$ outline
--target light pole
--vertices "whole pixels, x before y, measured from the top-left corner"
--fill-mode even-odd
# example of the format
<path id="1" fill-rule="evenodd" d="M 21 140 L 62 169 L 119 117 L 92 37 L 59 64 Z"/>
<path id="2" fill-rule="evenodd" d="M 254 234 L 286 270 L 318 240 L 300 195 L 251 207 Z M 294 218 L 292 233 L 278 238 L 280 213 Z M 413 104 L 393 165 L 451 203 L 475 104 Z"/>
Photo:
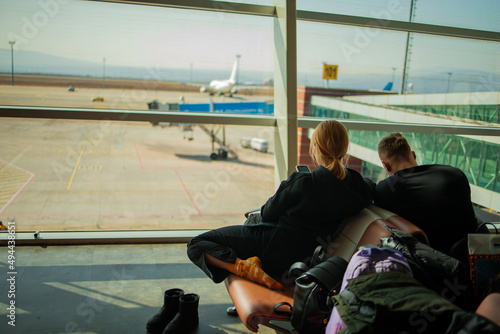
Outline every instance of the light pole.
<path id="1" fill-rule="evenodd" d="M 452 72 L 447 72 L 448 76 L 449 76 L 448 78 L 447 93 L 449 93 L 450 83 Z"/>
<path id="2" fill-rule="evenodd" d="M 11 65 L 12 63 L 11 72 L 11 85 L 14 85 L 14 65 L 13 50 L 13 46 L 15 43 L 15 41 L 9 41 L 9 43 L 11 47 Z"/>
<path id="3" fill-rule="evenodd" d="M 408 79 L 408 69 L 410 61 L 411 47 L 412 47 L 411 43 L 412 39 L 412 34 L 409 30 L 407 33 L 406 47 L 405 52 L 404 65 L 402 73 L 402 78 L 401 83 L 400 90 L 399 94 L 404 94 L 405 90 L 406 83 Z M 410 24 L 412 22 L 414 18 L 414 14 L 415 4 L 416 0 L 411 0 L 411 2 L 409 20 Z"/>
<path id="4" fill-rule="evenodd" d="M 106 59 L 107 58 L 103 57 L 103 89 L 105 86 L 105 67 Z"/>
<path id="5" fill-rule="evenodd" d="M 236 82 L 237 85 L 239 81 L 239 62 L 241 55 L 236 55 L 237 61 L 237 66 L 236 79 L 235 83 Z"/>

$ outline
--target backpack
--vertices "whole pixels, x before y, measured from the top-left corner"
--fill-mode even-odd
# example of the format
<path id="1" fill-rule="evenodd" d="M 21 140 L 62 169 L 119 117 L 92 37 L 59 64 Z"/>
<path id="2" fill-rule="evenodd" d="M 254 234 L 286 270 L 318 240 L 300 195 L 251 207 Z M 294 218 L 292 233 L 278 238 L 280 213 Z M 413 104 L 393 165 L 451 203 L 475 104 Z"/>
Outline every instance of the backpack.
<path id="1" fill-rule="evenodd" d="M 347 266 L 347 261 L 339 256 L 333 256 L 318 264 L 305 272 L 295 280 L 294 301 L 293 307 L 286 302 L 282 302 L 275 305 L 275 312 L 281 305 L 288 305 L 290 310 L 287 314 L 291 316 L 291 323 L 294 329 L 302 334 L 311 334 L 324 333 L 325 328 L 333 308 L 333 304 L 330 297 L 338 292 Z"/>

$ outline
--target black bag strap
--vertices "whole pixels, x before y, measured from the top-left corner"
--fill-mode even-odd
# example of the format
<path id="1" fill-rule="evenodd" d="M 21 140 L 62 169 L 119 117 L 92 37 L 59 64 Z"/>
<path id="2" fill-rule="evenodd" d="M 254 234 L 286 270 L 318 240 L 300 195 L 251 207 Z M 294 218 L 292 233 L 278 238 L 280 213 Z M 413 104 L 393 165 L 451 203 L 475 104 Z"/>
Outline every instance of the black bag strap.
<path id="1" fill-rule="evenodd" d="M 294 281 L 310 269 L 305 262 L 296 262 L 290 266 L 289 271 L 287 277 L 288 278 Z"/>
<path id="2" fill-rule="evenodd" d="M 476 231 L 480 231 L 481 227 L 485 226 L 485 225 L 489 224 L 494 227 L 496 234 L 500 234 L 498 232 L 498 230 L 495 224 L 491 222 L 485 222 L 481 223 L 477 228 Z"/>
<path id="3" fill-rule="evenodd" d="M 286 316 L 291 317 L 293 309 L 293 307 L 287 302 L 280 302 L 274 306 L 274 311 L 276 314 Z M 289 310 L 285 311 L 281 310 L 277 310 L 282 306 L 285 306 L 283 305 L 288 306 Z"/>
<path id="4" fill-rule="evenodd" d="M 322 245 L 318 245 L 320 246 L 317 246 L 313 254 L 311 261 L 311 267 L 313 267 L 327 260 L 327 251 Z"/>
<path id="5" fill-rule="evenodd" d="M 341 285 L 345 271 L 346 271 L 348 263 L 346 260 L 341 257 L 337 256 L 333 256 L 322 262 L 316 266 L 310 269 L 300 277 L 298 279 L 299 281 L 302 277 L 306 276 L 312 279 L 317 282 L 330 291 L 337 289 Z"/>

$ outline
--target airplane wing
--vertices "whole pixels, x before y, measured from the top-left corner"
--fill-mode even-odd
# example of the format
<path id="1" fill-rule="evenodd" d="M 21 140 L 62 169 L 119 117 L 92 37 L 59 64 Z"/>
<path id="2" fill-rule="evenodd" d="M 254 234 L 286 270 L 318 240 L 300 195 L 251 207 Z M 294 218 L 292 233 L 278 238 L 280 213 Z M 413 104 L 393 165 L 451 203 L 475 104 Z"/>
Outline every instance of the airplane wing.
<path id="1" fill-rule="evenodd" d="M 246 89 L 271 89 L 272 87 L 273 86 L 265 85 L 237 85 L 233 87 L 239 90 Z"/>

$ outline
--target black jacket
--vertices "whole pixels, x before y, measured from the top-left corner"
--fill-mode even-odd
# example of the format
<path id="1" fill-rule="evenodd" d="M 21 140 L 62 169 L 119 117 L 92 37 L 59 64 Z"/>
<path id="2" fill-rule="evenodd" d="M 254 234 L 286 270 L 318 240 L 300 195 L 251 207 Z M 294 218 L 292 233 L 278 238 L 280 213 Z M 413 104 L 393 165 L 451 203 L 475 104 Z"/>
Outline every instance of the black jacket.
<path id="1" fill-rule="evenodd" d="M 422 165 L 401 170 L 377 184 L 373 195 L 375 204 L 399 215 L 421 228 L 427 234 L 431 246 L 445 253 L 449 252 L 451 245 L 476 230 L 478 225 L 471 201 L 469 183 L 464 173 L 457 168 L 444 165 Z"/>
<path id="2" fill-rule="evenodd" d="M 288 179 L 283 181 L 274 195 L 262 206 L 261 211 L 262 220 L 264 224 L 275 225 L 277 229 L 273 239 L 263 256 L 263 262 L 272 262 L 283 271 L 287 269 L 293 262 L 304 261 L 306 255 L 310 256 L 318 245 L 328 242 L 328 236 L 336 231 L 344 218 L 357 214 L 371 202 L 369 188 L 359 173 L 351 169 L 346 169 L 346 176 L 345 180 L 340 180 L 324 167 L 320 166 L 310 173 L 294 172 Z M 283 263 L 284 258 L 289 260 Z"/>

